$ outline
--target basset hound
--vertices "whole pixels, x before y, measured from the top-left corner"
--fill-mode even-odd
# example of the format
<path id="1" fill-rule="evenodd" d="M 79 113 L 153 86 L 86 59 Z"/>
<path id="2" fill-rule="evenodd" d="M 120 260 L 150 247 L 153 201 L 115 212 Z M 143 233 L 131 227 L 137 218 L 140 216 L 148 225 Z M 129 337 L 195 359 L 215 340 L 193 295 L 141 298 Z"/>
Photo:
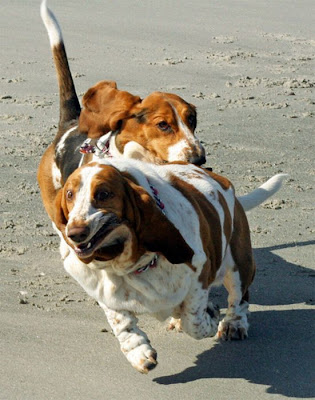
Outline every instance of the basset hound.
<path id="1" fill-rule="evenodd" d="M 86 164 L 72 173 L 56 197 L 54 219 L 62 240 L 64 268 L 103 309 L 124 354 L 133 367 L 146 374 L 157 365 L 157 354 L 146 335 L 137 325 L 137 314 L 149 313 L 161 320 L 173 317 L 172 325 L 180 323 L 182 330 L 195 339 L 213 336 L 224 339 L 244 339 L 248 333 L 248 290 L 256 272 L 247 219 L 241 203 L 235 196 L 234 188 L 229 180 L 197 166 L 181 162 L 159 165 L 131 159 L 112 158 Z M 228 309 L 223 319 L 219 321 L 219 310 L 208 300 L 211 287 L 222 283 L 228 291 Z M 265 191 L 271 193 L 277 183 L 283 179 L 283 175 L 275 177 L 253 193 L 240 198 L 246 205 L 257 205 L 259 199 L 265 199 Z"/>
<path id="2" fill-rule="evenodd" d="M 82 112 L 76 92 L 68 62 L 61 31 L 57 20 L 53 13 L 48 9 L 45 0 L 41 3 L 41 16 L 48 33 L 58 79 L 60 103 L 59 127 L 55 139 L 45 152 L 40 163 L 38 173 L 38 180 L 45 209 L 53 221 L 54 200 L 58 191 L 63 185 L 67 178 L 79 165 L 81 156 L 78 150 L 83 142 L 89 137 L 95 144 L 100 137 L 111 132 L 106 145 L 110 156 L 142 159 L 156 163 L 175 161 L 185 161 L 200 165 L 206 162 L 204 148 L 194 133 L 197 122 L 196 108 L 175 94 L 155 92 L 143 99 L 124 91 L 118 90 L 115 81 L 103 81 L 88 90 L 83 98 L 83 107 Z M 91 160 L 88 155 L 83 162 Z"/>

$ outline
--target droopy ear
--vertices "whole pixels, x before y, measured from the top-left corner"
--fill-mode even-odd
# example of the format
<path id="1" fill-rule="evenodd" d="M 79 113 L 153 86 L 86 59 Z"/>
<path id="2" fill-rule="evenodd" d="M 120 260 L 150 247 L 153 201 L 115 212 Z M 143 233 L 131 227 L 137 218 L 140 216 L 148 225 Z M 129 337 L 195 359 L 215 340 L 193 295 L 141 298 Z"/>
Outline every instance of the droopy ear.
<path id="1" fill-rule="evenodd" d="M 65 204 L 64 193 L 64 189 L 60 189 L 56 197 L 55 202 L 55 207 L 54 222 L 57 228 L 64 234 L 65 232 L 65 228 L 67 224 L 68 220 L 68 212 L 67 208 Z"/>
<path id="2" fill-rule="evenodd" d="M 88 133 L 88 136 L 92 138 L 97 138 L 110 131 L 114 131 L 120 128 L 121 122 L 133 114 L 132 108 L 141 102 L 140 97 L 134 96 L 128 92 L 118 90 L 115 82 L 111 81 L 101 81 L 87 91 L 83 98 L 83 104 L 84 108 L 81 112 L 79 122 L 79 131 Z"/>
<path id="3" fill-rule="evenodd" d="M 170 263 L 177 264 L 191 262 L 194 252 L 188 245 L 176 227 L 162 214 L 156 210 L 151 218 L 150 227 L 146 226 L 146 230 L 144 240 L 144 245 L 146 249 L 152 252 L 162 253 Z M 158 208 L 155 204 L 154 207 Z"/>
<path id="4" fill-rule="evenodd" d="M 139 210 L 140 220 L 138 223 L 138 235 L 141 243 L 146 250 L 152 252 L 160 253 L 165 256 L 170 263 L 175 264 L 186 263 L 191 262 L 194 253 L 175 226 L 162 214 L 152 197 L 142 188 L 135 184 L 128 182 L 132 189 L 137 208 Z"/>

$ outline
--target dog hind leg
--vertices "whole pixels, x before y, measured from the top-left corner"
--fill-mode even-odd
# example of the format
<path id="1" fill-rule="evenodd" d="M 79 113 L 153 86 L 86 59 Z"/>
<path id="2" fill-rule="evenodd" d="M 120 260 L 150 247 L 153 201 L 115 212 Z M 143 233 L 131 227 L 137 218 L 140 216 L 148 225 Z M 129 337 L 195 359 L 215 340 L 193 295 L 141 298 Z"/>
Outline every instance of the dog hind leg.
<path id="1" fill-rule="evenodd" d="M 248 292 L 243 296 L 242 291 L 242 286 L 239 271 L 234 267 L 233 269 L 229 269 L 225 275 L 223 283 L 228 292 L 228 307 L 225 318 L 219 323 L 218 330 L 216 337 L 223 340 L 241 339 L 242 340 L 248 336 L 248 330 L 249 326 L 247 318 L 249 305 L 247 300 Z"/>

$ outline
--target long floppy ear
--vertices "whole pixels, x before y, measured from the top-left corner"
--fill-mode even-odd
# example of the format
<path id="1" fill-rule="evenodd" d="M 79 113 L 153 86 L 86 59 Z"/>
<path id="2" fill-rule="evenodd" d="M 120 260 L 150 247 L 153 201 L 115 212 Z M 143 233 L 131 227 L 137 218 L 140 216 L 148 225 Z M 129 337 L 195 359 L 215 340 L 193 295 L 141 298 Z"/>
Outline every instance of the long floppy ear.
<path id="1" fill-rule="evenodd" d="M 136 207 L 139 212 L 137 221 L 138 223 L 137 230 L 141 245 L 148 251 L 159 253 L 165 256 L 170 263 L 175 264 L 186 263 L 191 262 L 194 253 L 175 226 L 167 219 L 159 209 L 152 197 L 141 187 L 129 181 L 128 183 L 133 193 L 133 198 L 136 204 Z"/>
<path id="2" fill-rule="evenodd" d="M 163 215 L 154 215 L 151 221 L 150 227 L 146 229 L 144 244 L 145 248 L 150 251 L 160 253 L 164 255 L 170 263 L 175 264 L 186 263 L 191 262 L 194 254 L 193 250 L 188 245 L 176 227 Z"/>
<path id="3" fill-rule="evenodd" d="M 64 193 L 64 189 L 60 189 L 56 197 L 55 201 L 55 205 L 54 222 L 57 228 L 64 234 L 65 234 L 65 230 L 68 220 L 68 211 L 65 204 Z"/>
<path id="4" fill-rule="evenodd" d="M 132 108 L 141 102 L 140 97 L 134 96 L 128 92 L 124 91 L 118 90 L 115 82 L 111 81 L 101 81 L 87 91 L 83 98 L 83 109 L 81 112 L 79 122 L 79 128 L 81 132 L 86 132 L 90 138 L 97 138 L 110 131 L 115 131 L 119 129 L 123 120 L 129 117 L 133 114 Z"/>

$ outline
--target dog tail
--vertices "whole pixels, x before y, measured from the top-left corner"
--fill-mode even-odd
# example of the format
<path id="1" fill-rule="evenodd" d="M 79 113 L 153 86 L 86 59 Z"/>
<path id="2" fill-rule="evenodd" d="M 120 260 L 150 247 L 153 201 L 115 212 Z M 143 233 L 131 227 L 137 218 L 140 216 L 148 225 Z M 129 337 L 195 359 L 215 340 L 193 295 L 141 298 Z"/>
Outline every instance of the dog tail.
<path id="1" fill-rule="evenodd" d="M 277 174 L 271 178 L 266 182 L 262 185 L 250 193 L 242 196 L 237 197 L 238 201 L 239 201 L 246 212 L 256 207 L 261 204 L 269 198 L 278 191 L 281 187 L 283 180 L 288 177 L 288 174 Z"/>
<path id="2" fill-rule="evenodd" d="M 47 30 L 53 55 L 53 57 L 57 75 L 59 90 L 60 106 L 59 129 L 63 130 L 68 128 L 70 122 L 77 119 L 79 117 L 81 110 L 79 101 L 76 92 L 72 77 L 63 40 L 61 29 L 56 18 L 49 8 L 47 7 L 46 0 L 43 0 L 40 9 L 41 17 Z"/>

